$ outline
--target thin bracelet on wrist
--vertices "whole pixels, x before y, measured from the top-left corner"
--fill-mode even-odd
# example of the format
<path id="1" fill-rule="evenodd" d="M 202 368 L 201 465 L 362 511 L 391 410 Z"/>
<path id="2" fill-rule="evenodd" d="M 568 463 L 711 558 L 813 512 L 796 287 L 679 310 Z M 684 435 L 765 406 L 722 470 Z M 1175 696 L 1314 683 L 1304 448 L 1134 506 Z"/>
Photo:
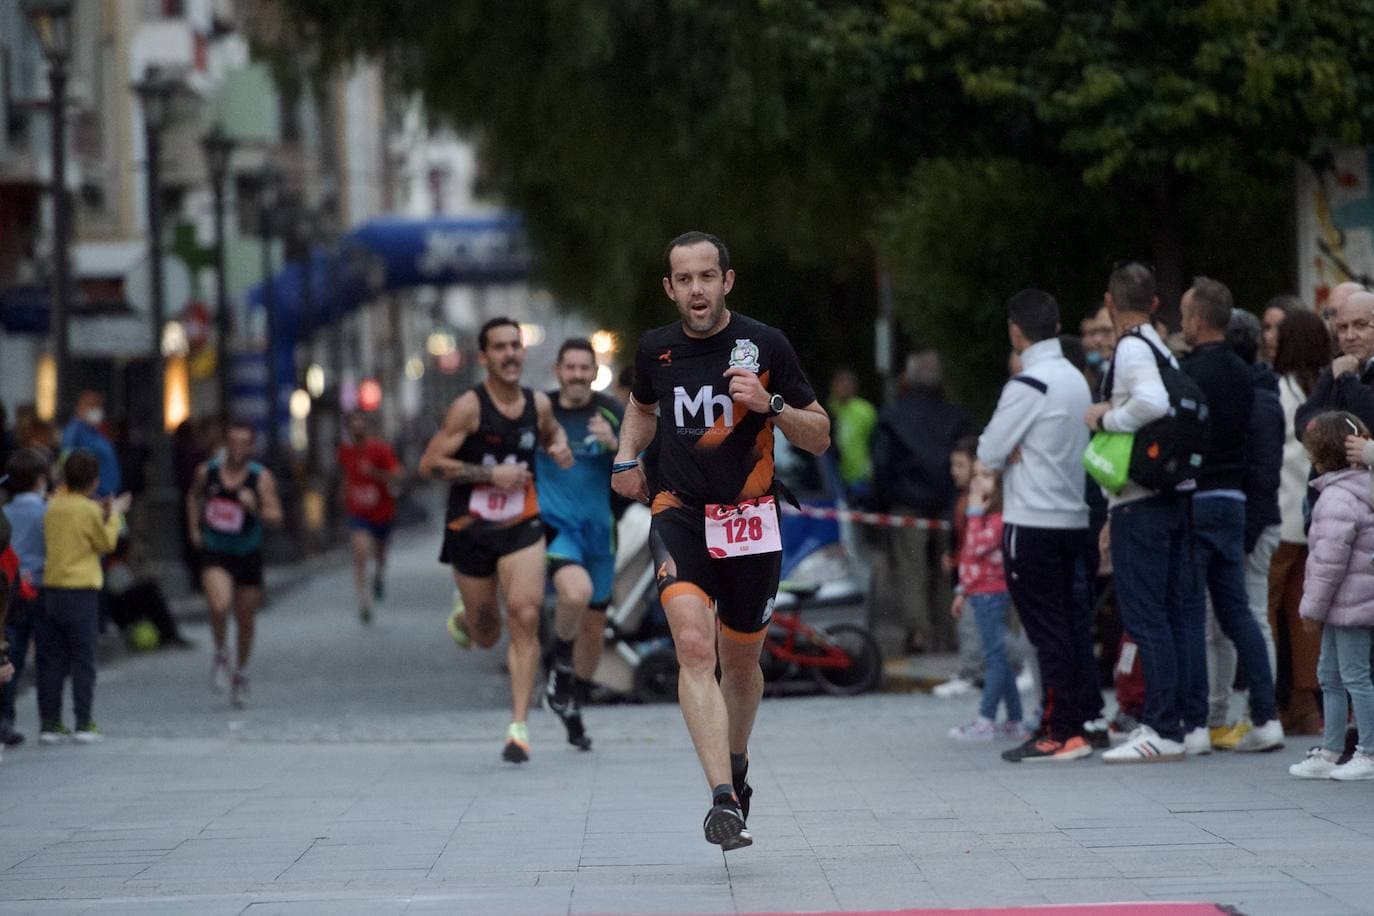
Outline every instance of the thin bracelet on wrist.
<path id="1" fill-rule="evenodd" d="M 616 474 L 631 470 L 638 469 L 640 463 L 636 460 L 626 461 L 614 462 L 611 469 L 611 474 Z"/>

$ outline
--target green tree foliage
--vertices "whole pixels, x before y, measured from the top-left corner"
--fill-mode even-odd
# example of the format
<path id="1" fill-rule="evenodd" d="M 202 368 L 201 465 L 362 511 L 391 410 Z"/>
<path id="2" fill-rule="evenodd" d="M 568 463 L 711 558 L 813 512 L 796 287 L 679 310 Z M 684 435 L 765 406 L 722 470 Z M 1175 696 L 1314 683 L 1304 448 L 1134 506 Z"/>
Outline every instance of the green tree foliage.
<path id="1" fill-rule="evenodd" d="M 978 410 L 990 409 L 1002 380 L 1009 350 L 1004 305 L 1014 292 L 1032 285 L 1052 292 L 1061 303 L 1063 332 L 1076 334 L 1081 319 L 1099 308 L 1112 264 L 1122 257 L 1150 258 L 1149 228 L 1137 218 L 1131 198 L 1086 188 L 1074 173 L 1056 172 L 1011 158 L 924 159 L 913 171 L 907 187 L 879 217 L 878 248 L 892 278 L 897 314 L 913 345 L 945 353 L 948 386 L 959 399 Z M 1193 270 L 1223 279 L 1232 287 L 1238 304 L 1258 311 L 1271 295 L 1286 288 L 1293 258 L 1285 219 L 1293 198 L 1289 184 L 1229 174 L 1223 180 L 1196 183 L 1197 192 L 1184 202 L 1185 245 Z"/>
<path id="2" fill-rule="evenodd" d="M 476 137 L 482 149 L 483 180 L 509 205 L 525 214 L 548 283 L 607 323 L 632 330 L 668 321 L 672 313 L 659 285 L 663 244 L 692 227 L 714 232 L 730 243 L 741 281 L 732 300 L 743 310 L 800 332 L 798 321 L 822 314 L 836 286 L 867 291 L 867 297 L 846 291 L 845 304 L 871 319 L 873 271 L 869 227 L 881 162 L 871 145 L 879 63 L 858 15 L 828 11 L 820 0 L 714 3 L 703 0 L 584 2 L 433 0 L 291 0 L 291 5 L 336 62 L 360 52 L 385 56 L 401 87 L 419 91 L 431 115 Z M 798 340 L 803 354 L 832 359 L 846 350 L 843 340 Z M 860 350 L 870 345 L 867 331 L 857 339 Z"/>
<path id="3" fill-rule="evenodd" d="M 938 95 L 956 91 L 967 104 L 964 126 L 984 146 L 1025 160 L 1076 167 L 1086 188 L 1132 201 L 1149 226 L 1162 280 L 1177 295 L 1189 253 L 1183 246 L 1186 200 L 1200 185 L 1235 175 L 1285 176 L 1317 137 L 1329 137 L 1349 143 L 1369 143 L 1374 122 L 1374 3 L 1369 0 L 996 0 L 892 0 L 884 38 L 910 63 L 906 78 Z"/>
<path id="4" fill-rule="evenodd" d="M 1176 296 L 1189 272 L 1205 272 L 1231 283 L 1241 301 L 1255 303 L 1291 284 L 1291 164 L 1317 136 L 1368 143 L 1374 112 L 1374 0 L 444 0 L 283 0 L 326 63 L 346 63 L 361 54 L 383 57 L 399 88 L 420 93 L 431 115 L 479 140 L 487 187 L 527 218 L 547 283 L 612 327 L 634 331 L 670 318 L 658 286 L 663 241 L 688 227 L 715 231 L 730 242 L 741 277 L 732 303 L 792 331 L 807 365 L 869 364 L 876 251 L 892 272 L 902 326 L 912 341 L 945 349 L 955 381 L 971 395 L 984 392 L 1005 354 L 1001 303 L 1021 285 L 1046 286 L 1065 303 L 1067 331 L 1097 298 L 1112 260 L 1126 255 L 1152 259 Z"/>

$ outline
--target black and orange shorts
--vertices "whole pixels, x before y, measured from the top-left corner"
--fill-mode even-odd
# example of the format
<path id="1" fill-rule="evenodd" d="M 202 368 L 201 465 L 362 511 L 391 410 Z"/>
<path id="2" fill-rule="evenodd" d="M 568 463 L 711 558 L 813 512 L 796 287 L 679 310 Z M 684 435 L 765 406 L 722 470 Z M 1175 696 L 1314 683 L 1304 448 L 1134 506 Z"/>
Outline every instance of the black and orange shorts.
<path id="1" fill-rule="evenodd" d="M 661 602 L 685 590 L 699 592 L 709 605 L 713 605 L 723 633 L 728 637 L 751 641 L 761 638 L 770 620 L 780 580 L 782 552 L 718 559 L 711 558 L 707 553 L 704 512 L 699 509 L 674 507 L 661 509 L 653 517 L 650 530 L 650 544 Z"/>
<path id="2" fill-rule="evenodd" d="M 439 559 L 441 563 L 451 565 L 458 573 L 471 578 L 490 578 L 496 574 L 499 559 L 540 542 L 544 536 L 544 525 L 538 516 L 502 527 L 478 522 L 456 529 L 446 527 Z"/>

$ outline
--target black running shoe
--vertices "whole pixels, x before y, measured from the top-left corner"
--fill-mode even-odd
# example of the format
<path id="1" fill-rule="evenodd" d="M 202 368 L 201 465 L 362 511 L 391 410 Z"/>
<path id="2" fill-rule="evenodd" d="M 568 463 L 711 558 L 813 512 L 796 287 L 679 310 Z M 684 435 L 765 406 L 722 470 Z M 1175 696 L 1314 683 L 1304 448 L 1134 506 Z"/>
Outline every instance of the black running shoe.
<path id="1" fill-rule="evenodd" d="M 1038 732 L 1029 737 L 1023 744 L 1002 752 L 1001 756 L 1004 761 L 1016 763 L 1020 763 L 1028 755 L 1035 753 L 1037 744 L 1045 737 L 1042 733 Z"/>
<path id="2" fill-rule="evenodd" d="M 560 718 L 565 727 L 569 744 L 583 751 L 590 750 L 592 742 L 585 730 L 575 692 L 575 679 L 572 670 L 555 665 L 548 679 L 545 694 L 545 705 Z"/>
<path id="3" fill-rule="evenodd" d="M 752 845 L 752 837 L 746 828 L 744 816 L 736 799 L 732 797 L 719 798 L 708 813 L 703 824 L 706 841 L 714 845 L 718 845 L 725 851 L 746 847 Z"/>
<path id="4" fill-rule="evenodd" d="M 580 711 L 576 706 L 572 706 L 567 714 L 559 714 L 567 731 L 568 743 L 582 751 L 589 751 L 592 746 L 592 739 L 587 735 Z"/>
<path id="5" fill-rule="evenodd" d="M 552 669 L 548 678 L 545 691 L 546 703 L 549 709 L 562 717 L 566 716 L 574 708 L 574 675 L 572 670 L 556 664 Z"/>

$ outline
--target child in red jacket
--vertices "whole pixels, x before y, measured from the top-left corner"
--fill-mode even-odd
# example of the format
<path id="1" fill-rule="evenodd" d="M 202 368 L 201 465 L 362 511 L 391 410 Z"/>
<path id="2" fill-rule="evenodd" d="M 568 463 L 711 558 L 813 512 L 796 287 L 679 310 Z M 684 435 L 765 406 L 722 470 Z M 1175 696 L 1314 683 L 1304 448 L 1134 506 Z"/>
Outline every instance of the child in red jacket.
<path id="1" fill-rule="evenodd" d="M 967 525 L 959 557 L 959 584 L 951 613 L 956 617 L 972 611 L 983 653 L 984 684 L 978 717 L 972 723 L 951 729 L 949 736 L 957 740 L 989 740 L 1000 737 L 1024 738 L 1021 699 L 1007 654 L 1005 630 L 1010 603 L 1004 572 L 1002 550 L 1002 506 L 1001 475 L 978 462 L 970 483 L 967 510 Z M 1007 720 L 999 724 L 994 721 L 999 704 L 1005 704 Z"/>

